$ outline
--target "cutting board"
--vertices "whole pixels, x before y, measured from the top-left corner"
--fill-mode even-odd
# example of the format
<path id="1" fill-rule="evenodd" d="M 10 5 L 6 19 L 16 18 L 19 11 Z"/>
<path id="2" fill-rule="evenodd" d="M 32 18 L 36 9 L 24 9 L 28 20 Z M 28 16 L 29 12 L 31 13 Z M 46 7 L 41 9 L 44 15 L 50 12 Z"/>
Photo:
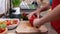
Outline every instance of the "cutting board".
<path id="1" fill-rule="evenodd" d="M 30 23 L 28 22 L 30 21 L 20 21 L 20 23 L 16 30 L 17 34 L 41 34 L 43 32 L 45 34 L 47 32 L 47 28 L 44 26 L 42 26 L 39 28 L 32 27 Z M 45 30 L 45 31 L 44 32 L 44 30 Z"/>

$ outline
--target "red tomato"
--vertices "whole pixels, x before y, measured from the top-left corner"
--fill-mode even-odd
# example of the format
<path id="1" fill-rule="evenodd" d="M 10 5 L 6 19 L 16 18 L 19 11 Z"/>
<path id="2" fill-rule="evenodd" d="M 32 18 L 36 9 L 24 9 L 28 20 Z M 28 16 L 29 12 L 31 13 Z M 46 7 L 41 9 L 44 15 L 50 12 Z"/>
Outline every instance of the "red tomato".
<path id="1" fill-rule="evenodd" d="M 10 24 L 11 26 L 11 21 L 10 20 L 6 20 L 7 22 L 8 27 Z"/>
<path id="2" fill-rule="evenodd" d="M 17 24 L 18 22 L 18 20 L 13 20 L 13 23 Z"/>
<path id="3" fill-rule="evenodd" d="M 0 34 L 2 32 L 0 27 Z"/>
<path id="4" fill-rule="evenodd" d="M 29 21 L 32 26 L 33 26 L 33 18 L 30 18 Z"/>
<path id="5" fill-rule="evenodd" d="M 0 29 L 0 33 L 4 32 L 6 30 L 4 29 Z"/>
<path id="6" fill-rule="evenodd" d="M 35 18 L 37 18 L 34 14 L 29 20 L 29 21 L 33 27 L 33 22 Z"/>
<path id="7" fill-rule="evenodd" d="M 27 14 L 25 13 L 21 14 L 24 16 L 27 16 Z"/>
<path id="8" fill-rule="evenodd" d="M 6 30 L 4 29 L 0 30 L 3 32 Z"/>

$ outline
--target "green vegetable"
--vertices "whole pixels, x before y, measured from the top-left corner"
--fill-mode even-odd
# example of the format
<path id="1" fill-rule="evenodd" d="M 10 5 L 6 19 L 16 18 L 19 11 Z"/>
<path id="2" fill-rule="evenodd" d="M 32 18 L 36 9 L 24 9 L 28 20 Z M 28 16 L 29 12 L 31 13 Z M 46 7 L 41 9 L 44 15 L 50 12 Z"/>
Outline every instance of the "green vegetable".
<path id="1" fill-rule="evenodd" d="M 6 24 L 4 23 L 2 24 L 0 24 L 0 28 L 6 28 Z"/>
<path id="2" fill-rule="evenodd" d="M 12 0 L 13 7 L 18 7 L 20 5 L 21 1 L 22 0 Z"/>
<path id="3" fill-rule="evenodd" d="M 6 28 L 6 24 L 2 24 L 1 27 L 2 28 Z"/>

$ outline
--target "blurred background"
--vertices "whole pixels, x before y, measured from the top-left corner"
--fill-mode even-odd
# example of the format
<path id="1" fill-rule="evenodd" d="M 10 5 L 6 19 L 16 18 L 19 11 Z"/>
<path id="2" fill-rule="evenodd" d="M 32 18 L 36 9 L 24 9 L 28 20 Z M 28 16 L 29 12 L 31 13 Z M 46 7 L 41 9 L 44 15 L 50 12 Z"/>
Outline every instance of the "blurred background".
<path id="1" fill-rule="evenodd" d="M 28 14 L 35 10 L 39 7 L 40 9 L 42 6 L 46 6 L 44 5 L 50 1 L 48 0 L 0 0 L 0 18 L 16 18 L 21 19 L 21 14 L 25 13 Z M 55 30 L 54 30 L 50 24 L 51 23 L 47 23 L 45 24 L 48 30 L 48 33 L 46 34 L 57 34 Z M 45 11 L 47 12 L 43 12 L 39 15 L 43 16 L 47 14 L 47 13 L 51 11 L 51 9 L 47 10 Z M 9 31 L 7 32 L 12 32 L 16 30 L 11 30 L 13 31 Z"/>
<path id="2" fill-rule="evenodd" d="M 3 14 L 3 13 L 5 14 L 0 17 L 3 17 L 5 16 L 5 17 L 11 18 L 15 18 L 16 17 L 13 17 L 13 15 L 18 16 L 17 18 L 20 17 L 19 15 L 24 12 L 29 13 L 31 13 L 29 12 L 36 10 L 39 6 L 39 8 L 45 5 L 48 1 L 49 0 L 4 0 L 6 1 L 2 0 L 3 1 L 5 1 L 0 4 L 3 5 L 1 4 L 5 2 L 5 5 L 3 7 L 5 6 L 5 8 L 2 14 Z"/>

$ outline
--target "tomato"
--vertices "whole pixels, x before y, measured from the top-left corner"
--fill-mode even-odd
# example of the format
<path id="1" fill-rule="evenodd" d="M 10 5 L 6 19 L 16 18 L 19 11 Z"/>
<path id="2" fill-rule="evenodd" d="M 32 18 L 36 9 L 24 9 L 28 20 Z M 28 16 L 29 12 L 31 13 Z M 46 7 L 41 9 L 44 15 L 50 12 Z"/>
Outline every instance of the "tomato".
<path id="1" fill-rule="evenodd" d="M 0 28 L 0 33 L 4 32 L 5 30 L 3 27 L 1 30 Z"/>
<path id="2" fill-rule="evenodd" d="M 0 30 L 3 32 L 6 30 L 3 28 Z"/>
<path id="3" fill-rule="evenodd" d="M 28 15 L 25 13 L 21 14 L 26 17 Z"/>
<path id="4" fill-rule="evenodd" d="M 13 23 L 16 24 L 18 23 L 18 20 L 13 20 Z"/>
<path id="5" fill-rule="evenodd" d="M 33 26 L 33 18 L 30 18 L 29 21 L 32 26 Z"/>
<path id="6" fill-rule="evenodd" d="M 0 34 L 2 32 L 0 27 Z"/>
<path id="7" fill-rule="evenodd" d="M 6 20 L 7 22 L 8 27 L 10 24 L 11 26 L 11 21 L 10 20 Z"/>
<path id="8" fill-rule="evenodd" d="M 37 18 L 34 14 L 29 20 L 30 23 L 33 27 L 33 22 L 35 18 Z"/>

